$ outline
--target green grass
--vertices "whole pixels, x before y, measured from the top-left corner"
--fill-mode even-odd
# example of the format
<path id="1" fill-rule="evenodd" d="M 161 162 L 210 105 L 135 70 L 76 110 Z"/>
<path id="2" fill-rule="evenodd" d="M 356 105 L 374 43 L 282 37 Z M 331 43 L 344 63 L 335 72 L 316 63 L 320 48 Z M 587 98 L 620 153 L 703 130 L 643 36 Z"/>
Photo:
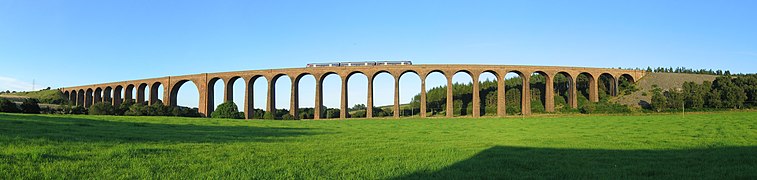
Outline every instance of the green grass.
<path id="1" fill-rule="evenodd" d="M 757 178 L 757 112 L 741 111 L 679 115 L 589 116 L 467 119 L 333 120 L 311 121 L 255 121 L 190 118 L 39 115 L 0 114 L 0 179 L 71 179 L 196 178 L 251 179 L 394 179 L 438 178 L 461 179 L 543 178 L 558 179 L 571 178 L 594 179 L 642 178 L 709 179 Z"/>

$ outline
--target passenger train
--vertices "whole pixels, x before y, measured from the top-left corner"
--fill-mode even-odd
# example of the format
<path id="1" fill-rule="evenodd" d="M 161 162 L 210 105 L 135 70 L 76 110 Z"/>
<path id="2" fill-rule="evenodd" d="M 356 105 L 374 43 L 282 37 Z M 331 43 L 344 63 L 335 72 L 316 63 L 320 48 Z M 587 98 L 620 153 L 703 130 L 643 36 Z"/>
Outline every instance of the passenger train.
<path id="1" fill-rule="evenodd" d="M 392 65 L 412 65 L 412 61 L 365 61 L 363 62 L 344 62 L 322 63 L 313 63 L 307 64 L 306 68 L 307 67 L 329 67 L 350 66 L 371 66 Z"/>

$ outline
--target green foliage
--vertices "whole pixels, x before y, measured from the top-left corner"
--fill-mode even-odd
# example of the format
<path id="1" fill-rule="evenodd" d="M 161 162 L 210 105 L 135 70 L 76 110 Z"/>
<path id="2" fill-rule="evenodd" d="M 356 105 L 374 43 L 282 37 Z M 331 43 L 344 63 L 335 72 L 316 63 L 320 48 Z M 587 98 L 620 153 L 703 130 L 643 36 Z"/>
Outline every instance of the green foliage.
<path id="1" fill-rule="evenodd" d="M 297 118 L 294 118 L 296 117 L 289 115 L 291 114 L 285 114 L 281 116 L 281 119 L 284 120 L 297 120 Z"/>
<path id="2" fill-rule="evenodd" d="M 21 112 L 21 111 L 15 103 L 5 98 L 1 98 L 0 96 L 0 112 L 18 113 Z"/>
<path id="3" fill-rule="evenodd" d="M 41 110 L 38 104 L 38 100 L 33 98 L 27 98 L 26 100 L 25 98 L 20 106 L 22 113 L 33 114 L 38 114 L 42 111 Z"/>
<path id="4" fill-rule="evenodd" d="M 89 114 L 92 115 L 115 115 L 115 109 L 110 102 L 98 102 L 94 104 L 89 108 Z"/>
<path id="5" fill-rule="evenodd" d="M 217 106 L 215 111 L 212 112 L 211 117 L 216 118 L 222 118 L 239 119 L 243 119 L 244 117 L 242 113 L 241 115 L 236 105 L 233 101 L 227 101 Z"/>
<path id="6" fill-rule="evenodd" d="M 85 108 L 81 106 L 65 105 L 61 105 L 61 109 L 60 109 L 59 113 L 64 114 L 87 114 L 88 111 Z"/>
<path id="7" fill-rule="evenodd" d="M 264 116 L 263 114 L 263 119 L 266 119 L 271 120 L 275 119 L 275 117 L 273 113 L 269 112 L 265 112 Z"/>
<path id="8" fill-rule="evenodd" d="M 757 90 L 757 75 L 743 75 L 735 77 L 727 76 L 719 77 L 713 82 L 706 81 L 701 84 L 691 82 L 687 82 L 683 84 L 681 89 L 663 91 L 658 88 L 653 89 L 655 94 L 652 97 L 652 108 L 658 112 L 666 110 L 676 111 L 685 108 L 692 110 L 699 110 L 723 108 L 731 108 L 736 109 L 746 107 L 753 107 L 756 102 L 753 101 L 755 90 Z"/>
<path id="9" fill-rule="evenodd" d="M 64 96 L 64 95 L 61 91 L 57 90 L 54 90 L 47 89 L 43 90 L 27 92 L 23 92 L 11 93 L 12 95 L 23 96 L 30 98 L 38 99 L 38 103 L 53 104 L 57 104 L 61 105 L 64 104 L 68 104 L 68 98 Z"/>

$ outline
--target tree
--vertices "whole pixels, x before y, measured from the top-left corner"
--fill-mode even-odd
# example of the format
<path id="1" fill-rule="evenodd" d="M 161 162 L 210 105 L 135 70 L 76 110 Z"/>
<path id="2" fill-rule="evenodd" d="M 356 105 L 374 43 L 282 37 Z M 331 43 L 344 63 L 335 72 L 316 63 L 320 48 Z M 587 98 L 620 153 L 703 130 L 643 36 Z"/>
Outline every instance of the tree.
<path id="1" fill-rule="evenodd" d="M 106 102 L 97 102 L 90 107 L 89 112 L 90 115 L 114 115 L 115 113 L 115 109 L 110 103 Z"/>
<path id="2" fill-rule="evenodd" d="M 218 107 L 213 113 L 212 111 L 211 117 L 216 118 L 222 118 L 241 119 L 245 117 L 239 112 L 239 111 L 236 105 L 233 101 L 226 101 L 218 106 Z"/>
<path id="3" fill-rule="evenodd" d="M 668 106 L 666 97 L 662 94 L 661 89 L 657 88 L 656 88 L 652 90 L 653 92 L 652 98 L 651 99 L 652 103 L 651 104 L 652 108 L 658 112 L 662 111 L 663 110 Z"/>
<path id="4" fill-rule="evenodd" d="M 21 111 L 15 103 L 5 98 L 0 98 L 0 112 L 18 113 L 21 112 Z"/>
<path id="5" fill-rule="evenodd" d="M 28 99 L 24 99 L 23 103 L 21 105 L 21 109 L 23 113 L 34 114 L 39 114 L 41 110 L 38 104 L 38 100 L 33 98 L 26 98 Z"/>

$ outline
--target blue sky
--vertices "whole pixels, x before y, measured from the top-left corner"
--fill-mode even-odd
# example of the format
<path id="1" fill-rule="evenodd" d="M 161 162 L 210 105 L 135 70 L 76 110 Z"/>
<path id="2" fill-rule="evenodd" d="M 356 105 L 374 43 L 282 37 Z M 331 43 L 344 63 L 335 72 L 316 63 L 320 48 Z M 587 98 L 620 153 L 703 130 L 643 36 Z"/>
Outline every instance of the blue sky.
<path id="1" fill-rule="evenodd" d="M 29 90 L 34 80 L 38 88 L 71 86 L 114 81 L 199 73 L 293 67 L 301 67 L 310 62 L 367 60 L 378 59 L 407 59 L 419 64 L 455 63 L 541 65 L 612 67 L 682 66 L 696 68 L 728 69 L 733 72 L 754 73 L 757 69 L 757 22 L 757 1 L 427 1 L 184 1 L 46 1 L 0 0 L 0 90 Z M 391 78 L 379 78 L 376 87 L 377 105 L 390 104 L 392 95 Z M 350 104 L 365 103 L 365 80 L 351 80 Z M 401 95 L 404 102 L 420 90 L 418 77 L 403 78 Z M 278 107 L 288 107 L 289 82 L 281 81 L 278 85 Z M 301 88 L 302 106 L 312 106 L 312 81 L 304 80 Z M 180 105 L 196 106 L 196 98 L 182 88 Z M 325 104 L 330 107 L 338 106 L 338 94 L 325 93 Z M 256 107 L 264 107 L 264 92 L 262 86 L 256 90 Z M 339 81 L 327 80 L 327 92 L 338 91 Z M 429 87 L 443 84 L 442 78 L 430 78 Z M 462 82 L 470 81 L 470 77 L 459 75 L 454 80 Z"/>

